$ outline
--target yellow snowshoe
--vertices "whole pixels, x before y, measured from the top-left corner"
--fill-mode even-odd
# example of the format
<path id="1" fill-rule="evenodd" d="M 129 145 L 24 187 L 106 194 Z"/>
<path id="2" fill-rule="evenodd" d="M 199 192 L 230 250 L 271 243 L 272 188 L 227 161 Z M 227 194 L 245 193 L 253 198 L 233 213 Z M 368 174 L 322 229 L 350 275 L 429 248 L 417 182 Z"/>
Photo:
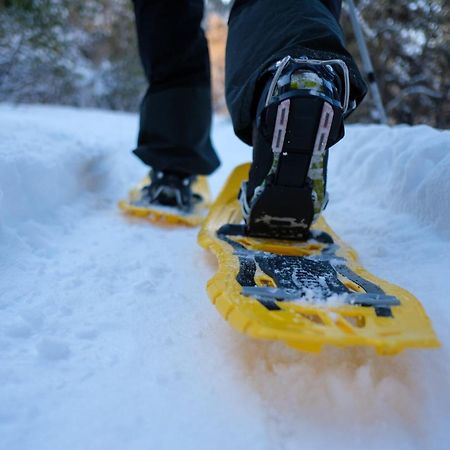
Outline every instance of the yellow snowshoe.
<path id="1" fill-rule="evenodd" d="M 184 225 L 194 227 L 199 225 L 205 219 L 210 203 L 210 191 L 206 176 L 199 176 L 188 180 L 184 179 L 180 180 L 161 176 L 162 180 L 161 184 L 155 181 L 160 173 L 152 171 L 149 176 L 145 177 L 138 185 L 129 192 L 128 200 L 121 200 L 118 205 L 127 214 L 136 217 L 143 218 L 155 223 L 177 225 Z"/>
<path id="2" fill-rule="evenodd" d="M 319 351 L 324 345 L 347 346 L 371 346 L 380 354 L 395 354 L 407 348 L 427 348 L 440 346 L 429 319 L 419 301 L 409 292 L 371 274 L 360 265 L 355 251 L 343 242 L 321 217 L 311 228 L 307 241 L 283 240 L 251 237 L 247 235 L 238 198 L 241 183 L 248 178 L 249 163 L 236 168 L 229 178 L 219 196 L 212 206 L 199 234 L 199 245 L 214 253 L 218 260 L 218 271 L 208 283 L 208 292 L 211 300 L 226 320 L 239 331 L 254 338 L 282 341 L 298 350 Z"/>

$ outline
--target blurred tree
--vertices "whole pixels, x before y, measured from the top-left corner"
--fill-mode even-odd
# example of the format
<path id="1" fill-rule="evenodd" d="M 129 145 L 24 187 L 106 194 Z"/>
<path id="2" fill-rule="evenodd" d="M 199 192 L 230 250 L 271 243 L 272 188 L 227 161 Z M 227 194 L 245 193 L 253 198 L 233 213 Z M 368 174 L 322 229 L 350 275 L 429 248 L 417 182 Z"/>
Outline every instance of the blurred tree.
<path id="1" fill-rule="evenodd" d="M 226 108 L 224 91 L 225 75 L 225 47 L 227 35 L 227 25 L 225 19 L 220 15 L 212 11 L 208 16 L 208 19 L 206 24 L 208 44 L 209 48 L 211 65 L 212 91 L 214 107 L 216 112 L 222 113 L 226 113 L 227 109 Z"/>
<path id="2" fill-rule="evenodd" d="M 0 99 L 18 101 L 45 101 L 55 95 L 59 96 L 71 89 L 67 82 L 70 74 L 67 67 L 65 55 L 71 50 L 70 41 L 63 30 L 65 9 L 64 2 L 56 2 L 52 0 L 10 0 L 3 1 L 0 7 Z"/>
<path id="3" fill-rule="evenodd" d="M 135 37 L 132 6 L 130 0 L 116 0 L 112 2 L 104 0 L 0 0 L 0 101 L 57 103 L 84 106 L 95 106 L 114 109 L 136 110 L 145 85 L 135 46 Z"/>
<path id="4" fill-rule="evenodd" d="M 225 15 L 228 14 L 231 5 L 233 0 L 206 0 L 205 3 L 206 3 L 206 7 L 208 12 L 213 12 L 217 14 Z"/>
<path id="5" fill-rule="evenodd" d="M 444 0 L 399 0 L 395 2 L 387 0 L 360 0 L 356 3 L 367 42 L 388 115 L 393 123 L 406 123 L 411 124 L 424 123 L 443 128 L 450 126 L 449 105 L 450 82 L 449 73 L 450 50 L 449 31 L 449 4 Z M 345 12 L 345 1 L 342 22 L 349 49 L 358 58 L 358 51 L 349 19 Z M 360 121 L 370 121 L 372 117 L 370 98 L 368 99 L 356 113 L 353 120 Z"/>
<path id="6" fill-rule="evenodd" d="M 131 0 L 0 0 L 0 101 L 33 102 L 48 102 L 129 110 L 136 110 L 145 85 L 137 54 Z M 360 16 L 388 115 L 393 123 L 424 123 L 443 128 L 450 127 L 449 95 L 450 89 L 449 65 L 450 57 L 449 3 L 445 0 L 355 0 Z M 213 20 L 205 23 L 210 37 L 211 60 L 213 64 L 214 98 L 216 109 L 223 109 L 223 60 L 226 14 L 230 7 L 231 0 L 206 0 L 207 12 L 218 12 Z M 350 22 L 345 14 L 345 0 L 342 23 L 350 51 L 358 58 L 358 52 Z M 374 121 L 370 99 L 369 98 L 352 117 L 353 121 Z"/>

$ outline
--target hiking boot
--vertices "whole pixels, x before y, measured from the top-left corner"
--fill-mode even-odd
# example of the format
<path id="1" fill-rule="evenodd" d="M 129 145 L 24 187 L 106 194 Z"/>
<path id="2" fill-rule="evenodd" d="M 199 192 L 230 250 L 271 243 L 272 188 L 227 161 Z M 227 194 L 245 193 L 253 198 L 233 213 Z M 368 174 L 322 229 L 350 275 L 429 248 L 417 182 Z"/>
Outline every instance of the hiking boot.
<path id="1" fill-rule="evenodd" d="M 142 189 L 142 201 L 152 204 L 177 208 L 183 212 L 190 212 L 195 204 L 201 201 L 201 195 L 192 192 L 192 185 L 196 178 L 195 176 L 172 171 L 158 171 L 151 169 L 150 174 L 150 184 L 146 186 Z"/>
<path id="2" fill-rule="evenodd" d="M 327 202 L 326 185 L 328 149 L 344 136 L 343 117 L 348 108 L 349 98 L 349 79 L 347 66 L 340 60 L 321 61 L 304 58 L 297 59 L 287 56 L 269 70 L 269 77 L 259 103 L 253 129 L 253 159 L 248 181 L 243 183 L 239 197 L 248 234 L 257 237 L 304 240 L 308 238 L 311 224 L 318 219 Z"/>

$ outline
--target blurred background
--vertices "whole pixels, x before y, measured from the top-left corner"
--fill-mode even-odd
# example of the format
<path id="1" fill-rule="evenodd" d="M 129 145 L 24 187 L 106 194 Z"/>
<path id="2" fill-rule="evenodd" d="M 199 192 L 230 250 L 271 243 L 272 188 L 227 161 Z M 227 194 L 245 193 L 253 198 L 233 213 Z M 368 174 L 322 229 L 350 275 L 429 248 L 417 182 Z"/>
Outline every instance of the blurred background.
<path id="1" fill-rule="evenodd" d="M 0 101 L 16 103 L 47 103 L 130 111 L 136 111 L 146 86 L 138 58 L 131 0 L 0 0 Z M 356 3 L 390 123 L 425 124 L 440 128 L 450 128 L 450 66 L 449 2 L 445 0 L 357 0 Z M 214 106 L 216 112 L 226 114 L 223 88 L 224 76 L 224 62 L 227 28 L 226 23 L 231 0 L 207 0 L 206 5 L 205 26 L 208 35 L 211 54 Z M 356 122 L 373 122 L 377 114 L 369 97 L 349 121 Z M 350 21 L 344 2 L 342 21 L 349 49 L 359 60 L 359 55 Z"/>

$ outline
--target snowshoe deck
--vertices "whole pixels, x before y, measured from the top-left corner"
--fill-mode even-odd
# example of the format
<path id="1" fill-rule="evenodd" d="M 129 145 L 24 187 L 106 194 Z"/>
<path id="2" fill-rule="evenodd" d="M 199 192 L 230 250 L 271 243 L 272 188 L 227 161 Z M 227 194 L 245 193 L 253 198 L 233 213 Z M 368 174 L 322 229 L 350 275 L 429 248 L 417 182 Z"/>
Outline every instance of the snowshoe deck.
<path id="1" fill-rule="evenodd" d="M 128 199 L 119 201 L 118 206 L 123 212 L 132 216 L 145 219 L 155 223 L 175 225 L 182 225 L 194 227 L 200 225 L 205 218 L 210 204 L 210 192 L 208 182 L 206 176 L 199 176 L 192 186 L 193 192 L 198 194 L 202 197 L 202 201 L 195 205 L 191 212 L 184 212 L 174 207 L 143 204 L 141 200 L 142 192 L 142 188 L 150 183 L 150 178 L 147 176 L 135 187 L 130 191 Z"/>
<path id="2" fill-rule="evenodd" d="M 439 346 L 439 342 L 432 328 L 430 321 L 420 303 L 412 294 L 369 273 L 359 264 L 357 254 L 337 236 L 322 218 L 312 227 L 310 238 L 303 242 L 248 237 L 242 221 L 242 216 L 237 198 L 241 182 L 247 178 L 249 165 L 245 164 L 236 168 L 229 178 L 203 224 L 199 236 L 199 244 L 216 254 L 219 265 L 217 272 L 208 284 L 208 292 L 212 301 L 223 316 L 234 328 L 254 338 L 283 341 L 290 346 L 303 351 L 320 351 L 323 345 L 329 344 L 339 346 L 373 346 L 378 354 L 395 354 L 409 347 L 422 348 Z"/>

